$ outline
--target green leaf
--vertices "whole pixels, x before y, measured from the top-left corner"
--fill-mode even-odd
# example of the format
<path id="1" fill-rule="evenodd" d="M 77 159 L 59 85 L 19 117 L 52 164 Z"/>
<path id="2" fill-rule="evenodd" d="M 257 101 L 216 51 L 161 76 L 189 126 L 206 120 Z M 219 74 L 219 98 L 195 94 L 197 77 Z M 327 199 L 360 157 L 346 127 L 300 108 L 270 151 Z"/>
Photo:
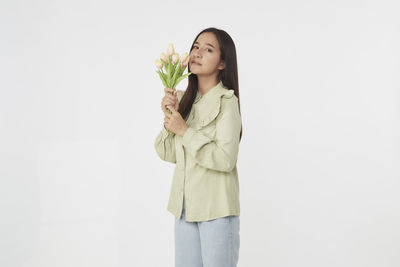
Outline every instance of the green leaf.
<path id="1" fill-rule="evenodd" d="M 171 68 L 172 62 L 172 58 L 170 55 L 168 58 L 169 62 L 168 67 L 168 74 L 171 75 Z"/>
<path id="2" fill-rule="evenodd" d="M 172 57 L 170 56 L 169 55 L 168 60 L 169 62 L 167 70 L 166 78 L 167 86 L 168 88 L 172 88 L 171 83 L 172 85 L 172 70 L 173 66 L 172 61 Z"/>
<path id="3" fill-rule="evenodd" d="M 165 87 L 170 88 L 170 82 L 171 84 L 170 80 L 170 76 L 167 72 L 166 77 L 166 82 L 167 86 Z"/>
<path id="4" fill-rule="evenodd" d="M 183 69 L 182 67 L 180 74 L 178 75 L 181 76 L 187 67 L 186 65 Z"/>
<path id="5" fill-rule="evenodd" d="M 190 75 L 192 73 L 188 73 L 178 78 L 178 80 L 177 80 L 175 85 L 179 84 L 179 82 Z"/>
<path id="6" fill-rule="evenodd" d="M 161 80 L 164 86 L 167 87 L 166 84 L 165 77 L 164 79 L 164 74 L 159 71 L 155 71 L 158 73 Z"/>
<path id="7" fill-rule="evenodd" d="M 165 69 L 167 69 L 167 65 L 166 62 L 164 62 L 161 58 L 160 60 L 162 63 Z"/>
<path id="8" fill-rule="evenodd" d="M 175 87 L 177 83 L 176 84 L 177 77 L 181 76 L 179 74 L 181 70 L 180 67 L 179 60 L 177 63 L 177 68 L 174 73 L 172 79 L 172 85 L 174 89 Z"/>

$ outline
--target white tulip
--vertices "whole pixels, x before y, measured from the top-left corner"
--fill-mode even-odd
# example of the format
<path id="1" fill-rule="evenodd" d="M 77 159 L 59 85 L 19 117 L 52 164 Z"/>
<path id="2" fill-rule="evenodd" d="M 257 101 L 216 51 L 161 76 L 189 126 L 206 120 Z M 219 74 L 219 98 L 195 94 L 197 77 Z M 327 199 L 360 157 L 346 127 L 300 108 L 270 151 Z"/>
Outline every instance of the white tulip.
<path id="1" fill-rule="evenodd" d="M 189 55 L 188 58 L 187 56 L 184 62 L 182 62 L 182 66 L 186 67 L 188 64 L 190 59 Z"/>
<path id="2" fill-rule="evenodd" d="M 172 64 L 175 64 L 179 59 L 179 55 L 180 54 L 177 53 L 173 54 L 172 59 Z"/>
<path id="3" fill-rule="evenodd" d="M 175 53 L 173 44 L 171 42 L 168 46 L 167 51 L 167 55 L 168 57 L 173 55 Z"/>
<path id="4" fill-rule="evenodd" d="M 180 62 L 183 63 L 186 59 L 188 57 L 188 53 L 186 52 L 187 53 L 183 53 L 180 57 Z"/>
<path id="5" fill-rule="evenodd" d="M 162 60 L 157 59 L 156 61 L 155 59 L 155 64 L 158 69 L 160 69 L 164 66 L 163 65 L 161 61 Z"/>
<path id="6" fill-rule="evenodd" d="M 167 64 L 169 63 L 167 55 L 165 53 L 161 53 L 160 58 L 162 60 Z"/>

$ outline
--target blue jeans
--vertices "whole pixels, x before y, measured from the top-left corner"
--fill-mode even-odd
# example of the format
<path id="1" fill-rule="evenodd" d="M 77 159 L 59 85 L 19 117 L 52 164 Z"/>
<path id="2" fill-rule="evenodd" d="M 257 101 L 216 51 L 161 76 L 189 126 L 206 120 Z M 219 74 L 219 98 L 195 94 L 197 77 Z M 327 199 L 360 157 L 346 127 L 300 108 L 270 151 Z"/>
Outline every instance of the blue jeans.
<path id="1" fill-rule="evenodd" d="M 175 219 L 175 267 L 236 267 L 239 256 L 240 238 L 239 234 L 240 228 L 240 223 L 239 216 L 228 216 L 207 221 L 195 222 L 185 222 L 185 204 L 183 204 L 182 218 Z"/>

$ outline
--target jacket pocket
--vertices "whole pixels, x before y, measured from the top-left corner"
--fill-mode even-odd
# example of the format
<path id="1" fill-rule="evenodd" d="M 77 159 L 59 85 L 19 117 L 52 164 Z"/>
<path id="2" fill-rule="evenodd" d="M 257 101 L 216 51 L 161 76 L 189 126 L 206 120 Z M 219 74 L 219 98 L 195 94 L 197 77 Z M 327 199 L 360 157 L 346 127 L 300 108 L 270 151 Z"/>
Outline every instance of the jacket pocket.
<path id="1" fill-rule="evenodd" d="M 218 115 L 220 112 L 220 99 L 218 99 L 211 107 L 208 111 L 204 112 L 204 115 L 203 115 L 193 122 L 191 127 L 199 131 L 205 135 L 210 138 L 214 138 L 215 137 L 216 127 L 216 119 Z"/>

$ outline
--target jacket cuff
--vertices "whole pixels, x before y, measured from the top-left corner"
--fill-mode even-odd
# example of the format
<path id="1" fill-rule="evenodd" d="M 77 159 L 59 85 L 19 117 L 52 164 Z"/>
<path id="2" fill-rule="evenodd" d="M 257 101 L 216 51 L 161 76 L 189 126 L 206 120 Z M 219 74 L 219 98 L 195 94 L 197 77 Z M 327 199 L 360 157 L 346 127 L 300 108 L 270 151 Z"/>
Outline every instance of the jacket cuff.
<path id="1" fill-rule="evenodd" d="M 169 133 L 165 127 L 165 125 L 163 125 L 162 130 L 162 140 L 165 140 L 168 136 L 172 136 L 175 134 L 173 133 Z"/>
<path id="2" fill-rule="evenodd" d="M 182 143 L 184 146 L 188 146 L 192 138 L 195 133 L 195 129 L 194 129 L 190 127 L 188 127 L 182 138 Z"/>

